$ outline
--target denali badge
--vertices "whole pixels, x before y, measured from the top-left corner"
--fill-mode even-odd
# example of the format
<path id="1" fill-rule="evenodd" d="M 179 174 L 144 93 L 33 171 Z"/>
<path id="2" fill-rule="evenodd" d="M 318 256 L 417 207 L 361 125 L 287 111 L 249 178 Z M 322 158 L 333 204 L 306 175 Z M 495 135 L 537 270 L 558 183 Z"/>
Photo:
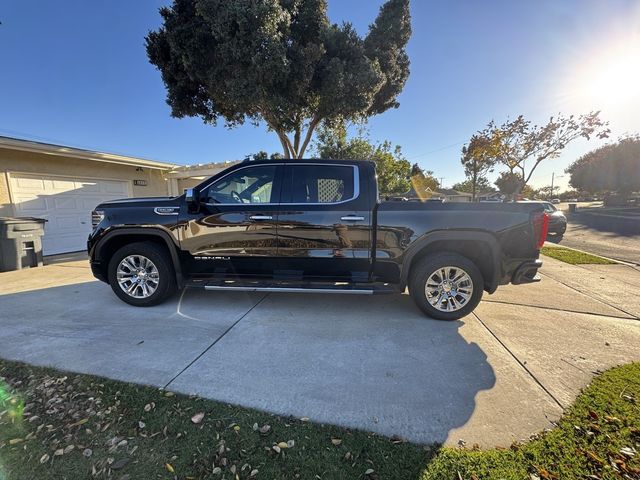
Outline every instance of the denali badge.
<path id="1" fill-rule="evenodd" d="M 154 207 L 154 212 L 159 215 L 178 215 L 179 213 L 180 207 Z"/>

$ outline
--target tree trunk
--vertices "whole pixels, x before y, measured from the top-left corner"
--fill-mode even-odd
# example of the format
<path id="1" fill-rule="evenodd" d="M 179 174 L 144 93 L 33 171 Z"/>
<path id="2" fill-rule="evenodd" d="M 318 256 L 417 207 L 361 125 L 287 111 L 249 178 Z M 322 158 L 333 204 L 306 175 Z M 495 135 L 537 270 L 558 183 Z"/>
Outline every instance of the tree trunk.
<path id="1" fill-rule="evenodd" d="M 283 148 L 284 158 L 291 159 L 302 159 L 307 148 L 311 140 L 313 134 L 321 119 L 321 118 L 315 115 L 310 122 L 302 144 L 300 146 L 301 134 L 301 127 L 297 128 L 294 132 L 294 141 L 292 142 L 284 130 L 276 128 L 269 123 L 270 127 L 275 131 L 279 138 Z"/>

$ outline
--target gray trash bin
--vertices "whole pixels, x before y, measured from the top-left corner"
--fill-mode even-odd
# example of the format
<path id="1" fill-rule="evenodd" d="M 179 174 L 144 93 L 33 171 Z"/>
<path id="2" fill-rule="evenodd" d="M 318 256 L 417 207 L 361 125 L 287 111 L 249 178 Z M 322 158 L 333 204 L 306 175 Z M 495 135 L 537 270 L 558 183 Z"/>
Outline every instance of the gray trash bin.
<path id="1" fill-rule="evenodd" d="M 575 203 L 571 203 L 567 206 L 569 206 L 569 212 L 571 213 L 575 213 L 576 211 L 577 204 Z"/>
<path id="2" fill-rule="evenodd" d="M 43 262 L 42 249 L 42 237 L 44 234 L 44 227 L 45 219 L 33 218 L 28 218 L 0 217 L 0 272 L 17 270 L 25 268 L 42 266 Z"/>

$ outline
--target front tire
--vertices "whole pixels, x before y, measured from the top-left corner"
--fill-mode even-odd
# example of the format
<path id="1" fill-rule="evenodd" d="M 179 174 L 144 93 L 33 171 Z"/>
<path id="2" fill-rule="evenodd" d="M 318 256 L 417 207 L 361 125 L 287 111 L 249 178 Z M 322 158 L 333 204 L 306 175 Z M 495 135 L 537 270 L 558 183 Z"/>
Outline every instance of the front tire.
<path id="1" fill-rule="evenodd" d="M 450 321 L 459 319 L 471 313 L 481 300 L 484 288 L 484 280 L 479 268 L 469 259 L 459 254 L 443 252 L 429 255 L 420 260 L 412 269 L 409 284 L 410 295 L 416 304 L 425 314 L 434 319 Z"/>
<path id="2" fill-rule="evenodd" d="M 108 281 L 114 293 L 122 300 L 131 305 L 141 307 L 153 306 L 159 304 L 175 293 L 176 289 L 175 273 L 168 254 L 162 247 L 152 242 L 138 242 L 124 246 L 115 252 L 108 265 Z"/>

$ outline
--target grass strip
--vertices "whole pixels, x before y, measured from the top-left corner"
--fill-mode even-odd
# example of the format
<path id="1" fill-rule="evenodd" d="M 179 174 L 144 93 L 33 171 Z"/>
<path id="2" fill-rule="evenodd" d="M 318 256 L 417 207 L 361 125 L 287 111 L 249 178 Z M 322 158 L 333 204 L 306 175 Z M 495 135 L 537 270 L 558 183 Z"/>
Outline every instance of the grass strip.
<path id="1" fill-rule="evenodd" d="M 264 413 L 254 410 L 138 385 L 0 360 L 0 478 L 4 480 L 108 478 L 117 480 L 150 479 L 406 479 L 438 480 L 523 479 L 640 479 L 640 363 L 615 368 L 598 376 L 581 394 L 554 429 L 506 449 L 448 448 L 415 445 L 393 438 Z"/>
<path id="2" fill-rule="evenodd" d="M 584 264 L 615 264 L 617 263 L 608 259 L 587 253 L 561 247 L 550 247 L 544 246 L 541 251 L 542 254 L 547 256 L 573 265 Z"/>

